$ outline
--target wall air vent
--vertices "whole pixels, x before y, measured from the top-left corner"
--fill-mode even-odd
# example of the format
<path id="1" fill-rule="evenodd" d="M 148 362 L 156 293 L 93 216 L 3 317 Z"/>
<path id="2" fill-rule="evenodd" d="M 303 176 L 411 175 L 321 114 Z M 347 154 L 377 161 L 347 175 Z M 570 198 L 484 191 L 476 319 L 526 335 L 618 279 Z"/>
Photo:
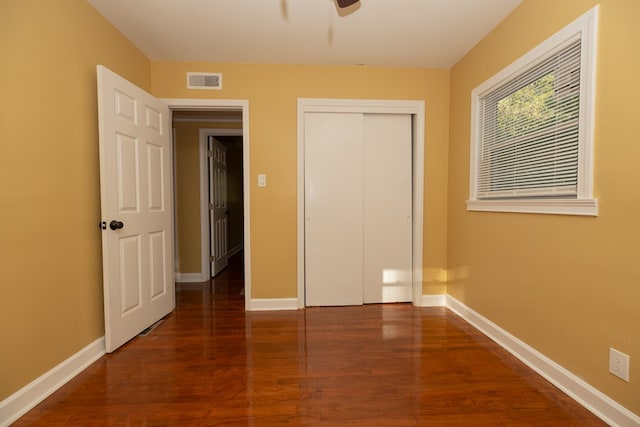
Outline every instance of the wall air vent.
<path id="1" fill-rule="evenodd" d="M 222 73 L 213 73 L 191 72 L 187 72 L 187 89 L 208 89 L 213 90 L 218 89 L 222 89 Z"/>

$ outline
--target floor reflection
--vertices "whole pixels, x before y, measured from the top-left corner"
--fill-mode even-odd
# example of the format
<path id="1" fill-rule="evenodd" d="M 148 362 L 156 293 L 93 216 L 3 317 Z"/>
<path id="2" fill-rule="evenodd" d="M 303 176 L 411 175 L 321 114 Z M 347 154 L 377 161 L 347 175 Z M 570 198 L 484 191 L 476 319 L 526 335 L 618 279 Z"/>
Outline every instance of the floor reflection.
<path id="1" fill-rule="evenodd" d="M 244 312 L 242 253 L 231 258 L 229 267 L 207 284 L 177 284 L 177 309 L 146 336 L 137 337 L 112 354 L 103 357 L 18 421 L 15 425 L 86 426 L 122 425 L 237 426 L 309 425 L 350 426 L 487 425 L 605 425 L 468 324 L 444 308 L 416 308 L 408 304 L 394 304 L 313 308 L 292 311 Z"/>

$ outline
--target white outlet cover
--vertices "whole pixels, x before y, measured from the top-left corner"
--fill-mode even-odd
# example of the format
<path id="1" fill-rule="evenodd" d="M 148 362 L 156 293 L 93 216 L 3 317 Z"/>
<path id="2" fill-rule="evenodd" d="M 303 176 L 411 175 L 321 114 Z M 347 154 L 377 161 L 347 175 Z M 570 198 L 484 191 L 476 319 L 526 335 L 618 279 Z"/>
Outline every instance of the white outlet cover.
<path id="1" fill-rule="evenodd" d="M 630 358 L 628 355 L 621 352 L 613 348 L 610 348 L 609 359 L 609 372 L 627 382 L 629 382 L 629 370 Z"/>

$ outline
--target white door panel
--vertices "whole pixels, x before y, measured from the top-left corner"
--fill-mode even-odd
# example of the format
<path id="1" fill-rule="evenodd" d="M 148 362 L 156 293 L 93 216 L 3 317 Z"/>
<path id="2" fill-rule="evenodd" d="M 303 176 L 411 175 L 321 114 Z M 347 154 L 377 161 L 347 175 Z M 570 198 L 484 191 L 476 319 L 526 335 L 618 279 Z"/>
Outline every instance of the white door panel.
<path id="1" fill-rule="evenodd" d="M 100 156 L 101 208 L 103 224 L 103 268 L 105 315 L 105 338 L 107 351 L 111 352 L 171 311 L 175 305 L 173 274 L 173 255 L 171 206 L 166 204 L 171 200 L 171 154 L 169 130 L 170 115 L 167 106 L 139 88 L 102 66 L 98 66 L 98 93 Z M 115 230 L 109 226 L 113 220 Z"/>
<path id="2" fill-rule="evenodd" d="M 164 151 L 163 147 L 156 144 L 147 143 L 146 147 L 147 163 L 148 167 L 147 174 L 147 184 L 148 192 L 147 209 L 151 212 L 161 212 L 165 210 L 164 195 L 162 184 L 164 181 L 163 176 L 164 172 Z"/>
<path id="3" fill-rule="evenodd" d="M 210 177 L 209 189 L 210 211 L 210 236 L 212 260 L 211 267 L 211 275 L 215 276 L 228 266 L 228 213 L 227 180 L 227 148 L 212 136 L 208 136 L 208 141 Z"/>
<path id="4" fill-rule="evenodd" d="M 167 231 L 163 230 L 155 232 L 149 234 L 150 272 L 150 283 L 151 299 L 154 300 L 167 294 L 169 287 L 168 279 L 170 280 L 165 273 L 167 269 L 165 255 L 173 250 L 167 244 Z"/>
<path id="5" fill-rule="evenodd" d="M 412 210 L 411 115 L 379 114 L 364 114 L 364 141 L 363 145 L 364 161 L 364 196 L 363 201 L 364 219 L 363 223 L 364 235 L 364 303 L 409 302 L 412 298 Z"/>
<path id="6" fill-rule="evenodd" d="M 120 280 L 121 305 L 120 315 L 124 315 L 140 307 L 142 296 L 140 269 L 141 262 L 140 257 L 140 235 L 121 237 L 119 240 L 119 248 Z"/>
<path id="7" fill-rule="evenodd" d="M 360 305 L 363 301 L 362 285 L 362 114 L 305 113 L 305 243 L 306 306 Z"/>

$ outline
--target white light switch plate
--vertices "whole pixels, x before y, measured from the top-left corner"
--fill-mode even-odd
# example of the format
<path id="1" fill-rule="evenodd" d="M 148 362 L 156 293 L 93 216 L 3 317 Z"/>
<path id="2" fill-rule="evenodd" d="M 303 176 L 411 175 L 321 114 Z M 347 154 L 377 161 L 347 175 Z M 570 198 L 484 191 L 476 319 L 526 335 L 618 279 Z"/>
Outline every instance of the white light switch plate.
<path id="1" fill-rule="evenodd" d="M 267 186 L 266 179 L 266 175 L 264 174 L 258 174 L 258 187 L 265 187 Z"/>

